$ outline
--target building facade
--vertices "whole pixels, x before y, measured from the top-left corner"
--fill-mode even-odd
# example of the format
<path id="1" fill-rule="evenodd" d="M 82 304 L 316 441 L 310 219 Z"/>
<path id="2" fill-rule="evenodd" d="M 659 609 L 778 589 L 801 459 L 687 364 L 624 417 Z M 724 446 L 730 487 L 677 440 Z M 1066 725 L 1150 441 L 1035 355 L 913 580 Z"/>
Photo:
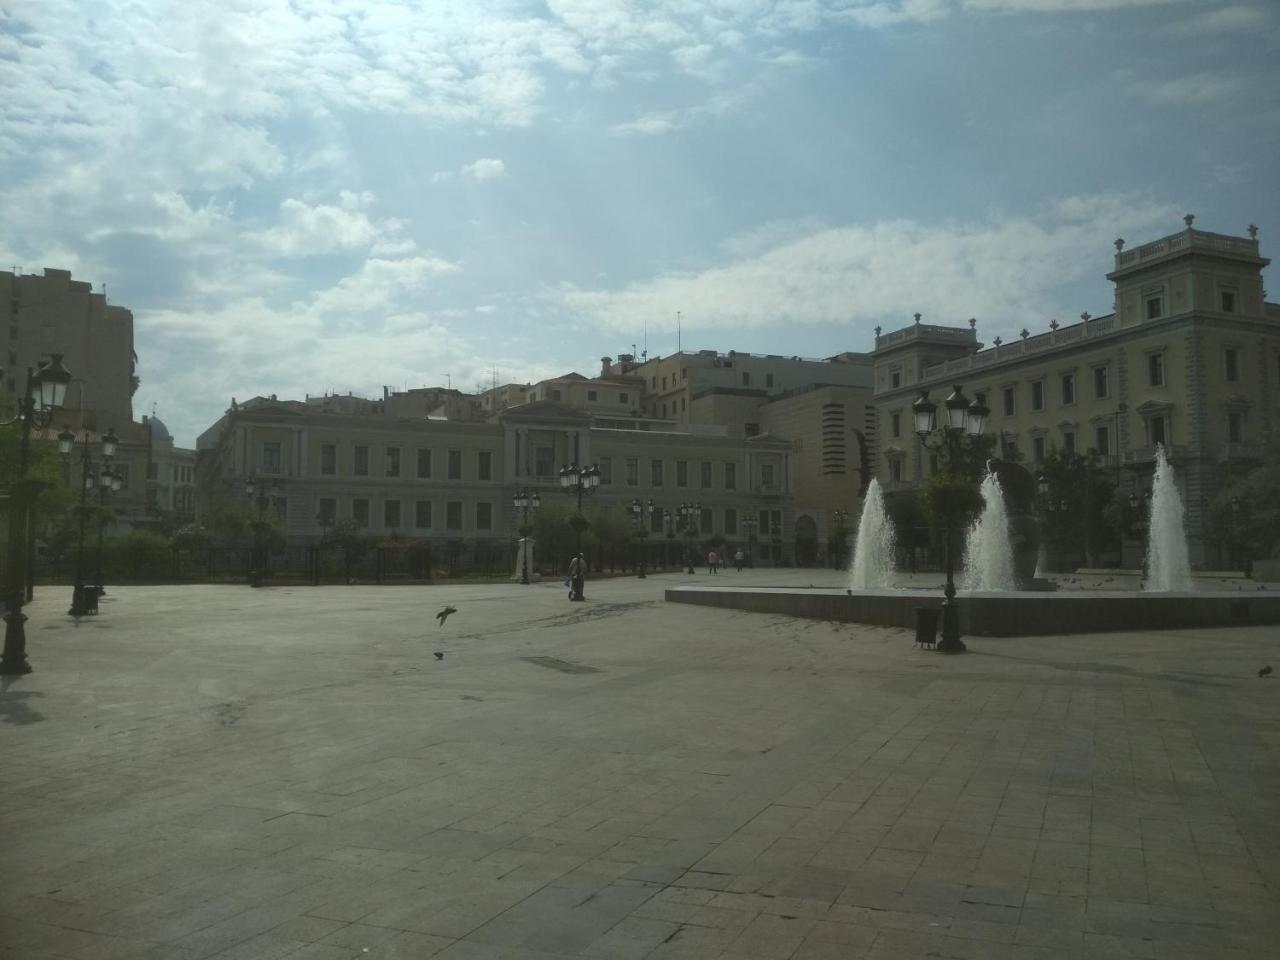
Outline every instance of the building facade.
<path id="1" fill-rule="evenodd" d="M 1261 256 L 1254 227 L 1244 238 L 1196 230 L 1188 216 L 1184 230 L 1130 250 L 1118 240 L 1110 279 L 1114 285 L 1114 312 L 1063 326 L 1052 320 L 1046 332 L 1023 330 L 1018 340 L 979 345 L 974 322 L 957 327 L 915 324 L 877 337 L 874 355 L 878 446 L 875 469 L 887 490 L 915 486 L 938 467 L 914 435 L 911 405 L 923 390 L 938 403 L 959 383 L 969 397 L 982 394 L 991 412 L 987 430 L 998 438 L 997 453 L 1035 468 L 1051 450 L 1095 453 L 1103 467 L 1114 471 L 1121 497 L 1150 490 L 1157 444 L 1165 447 L 1175 468 L 1186 512 L 1186 529 L 1194 563 L 1203 568 L 1216 562 L 1213 532 L 1206 528 L 1206 509 L 1234 468 L 1255 462 L 1265 437 L 1280 423 L 1280 306 L 1265 301 L 1262 272 L 1270 261 Z M 1141 545 L 1133 545 L 1119 561 L 1131 566 L 1140 560 Z"/>

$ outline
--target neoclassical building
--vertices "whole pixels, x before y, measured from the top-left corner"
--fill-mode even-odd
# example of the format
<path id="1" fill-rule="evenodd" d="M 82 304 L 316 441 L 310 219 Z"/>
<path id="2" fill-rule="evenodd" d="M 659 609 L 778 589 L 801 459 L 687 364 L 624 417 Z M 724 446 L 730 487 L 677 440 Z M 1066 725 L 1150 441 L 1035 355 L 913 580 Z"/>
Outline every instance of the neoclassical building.
<path id="1" fill-rule="evenodd" d="M 982 393 L 991 412 L 988 426 L 1006 457 L 1015 451 L 1032 469 L 1051 450 L 1095 451 L 1105 467 L 1115 470 L 1122 496 L 1150 489 L 1157 443 L 1168 449 L 1182 490 L 1192 562 L 1204 567 L 1217 561 L 1205 523 L 1206 505 L 1221 488 L 1230 469 L 1257 460 L 1263 438 L 1280 423 L 1280 305 L 1266 302 L 1262 272 L 1270 261 L 1260 255 L 1255 227 L 1242 237 L 1196 230 L 1189 215 L 1183 230 L 1131 249 L 1117 239 L 1113 270 L 1106 276 L 1114 285 L 1113 313 L 1030 331 L 1009 342 L 978 343 L 974 320 L 963 326 L 939 326 L 920 322 L 877 336 L 874 353 L 874 392 L 879 443 L 875 465 L 882 484 L 889 490 L 916 485 L 937 466 L 913 434 L 911 405 L 923 389 L 938 403 L 959 383 L 970 398 Z"/>

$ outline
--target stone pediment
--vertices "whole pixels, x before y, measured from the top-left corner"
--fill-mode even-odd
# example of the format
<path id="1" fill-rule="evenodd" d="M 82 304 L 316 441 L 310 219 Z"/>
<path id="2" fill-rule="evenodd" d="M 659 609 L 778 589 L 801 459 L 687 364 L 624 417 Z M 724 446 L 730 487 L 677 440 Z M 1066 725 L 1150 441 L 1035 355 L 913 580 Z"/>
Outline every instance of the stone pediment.
<path id="1" fill-rule="evenodd" d="M 1148 416 L 1166 413 L 1172 409 L 1174 405 L 1172 402 L 1163 400 L 1149 400 L 1136 408 L 1136 412 L 1141 416 Z"/>

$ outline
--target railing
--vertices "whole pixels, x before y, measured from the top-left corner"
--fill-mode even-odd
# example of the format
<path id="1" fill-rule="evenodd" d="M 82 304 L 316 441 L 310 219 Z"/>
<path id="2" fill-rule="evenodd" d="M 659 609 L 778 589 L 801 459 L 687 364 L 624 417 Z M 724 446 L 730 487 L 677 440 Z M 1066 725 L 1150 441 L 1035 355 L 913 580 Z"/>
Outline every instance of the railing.
<path id="1" fill-rule="evenodd" d="M 1128 449 L 1121 453 L 1123 465 L 1145 464 L 1155 461 L 1156 445 L 1146 445 Z M 1166 452 L 1170 460 L 1177 460 L 1185 458 L 1188 454 L 1187 446 L 1166 446 Z"/>
<path id="2" fill-rule="evenodd" d="M 1222 444 L 1219 455 L 1220 461 L 1237 460 L 1260 460 L 1262 456 L 1262 449 L 1260 445 L 1252 444 L 1227 442 Z"/>
<path id="3" fill-rule="evenodd" d="M 990 366 L 1009 359 L 1046 351 L 1060 346 L 1111 333 L 1116 322 L 1112 315 L 1104 318 L 1063 326 L 1048 332 L 1027 337 L 927 367 L 922 369 L 922 381 L 946 378 L 952 374 Z"/>
<path id="4" fill-rule="evenodd" d="M 1258 257 L 1258 244 L 1257 240 L 1188 229 L 1127 251 L 1118 252 L 1115 259 L 1117 269 L 1192 248 Z"/>

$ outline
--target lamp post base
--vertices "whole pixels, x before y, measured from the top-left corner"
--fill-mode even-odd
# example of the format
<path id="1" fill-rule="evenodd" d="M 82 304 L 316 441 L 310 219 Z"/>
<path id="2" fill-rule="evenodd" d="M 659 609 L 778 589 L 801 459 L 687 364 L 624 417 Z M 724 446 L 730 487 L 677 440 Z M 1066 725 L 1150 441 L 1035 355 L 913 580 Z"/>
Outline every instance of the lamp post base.
<path id="1" fill-rule="evenodd" d="M 32 668 L 25 653 L 25 632 L 24 625 L 28 617 L 18 609 L 9 611 L 4 618 L 6 623 L 3 656 L 0 660 L 0 675 L 16 676 L 32 673 Z"/>
<path id="2" fill-rule="evenodd" d="M 938 652 L 953 654 L 966 652 L 967 648 L 960 638 L 960 634 L 958 618 L 958 609 L 953 599 L 948 598 L 942 605 L 942 626 L 940 640 L 936 646 Z"/>

